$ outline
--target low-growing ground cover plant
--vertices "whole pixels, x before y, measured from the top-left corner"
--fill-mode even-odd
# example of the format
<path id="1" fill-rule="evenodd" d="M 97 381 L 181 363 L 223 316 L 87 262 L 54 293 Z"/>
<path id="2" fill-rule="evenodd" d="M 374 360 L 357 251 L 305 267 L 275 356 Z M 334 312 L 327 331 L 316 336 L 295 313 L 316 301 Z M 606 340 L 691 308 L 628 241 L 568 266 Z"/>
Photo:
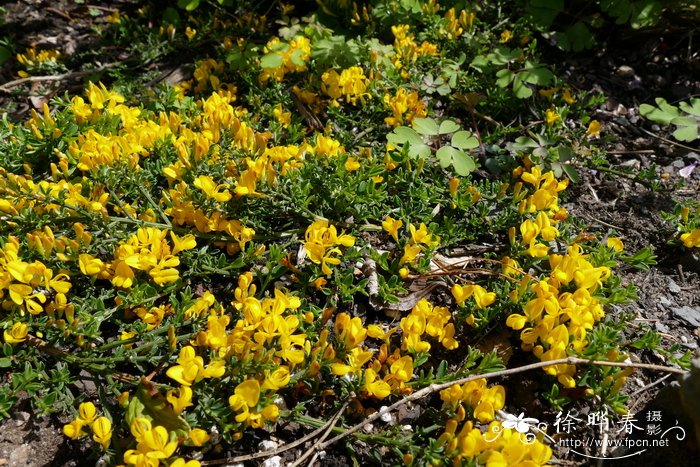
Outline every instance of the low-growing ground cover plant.
<path id="1" fill-rule="evenodd" d="M 1 365 L 12 375 L 0 389 L 0 415 L 7 417 L 19 399 L 27 396 L 37 411 L 70 414 L 63 435 L 88 447 L 91 461 L 114 465 L 195 467 L 236 452 L 231 462 L 272 456 L 249 448 L 292 422 L 309 434 L 309 458 L 332 446 L 347 450 L 356 461 L 400 464 L 543 465 L 552 461 L 551 436 L 524 420 L 508 371 L 530 363 L 540 383 L 530 398 L 543 407 L 538 417 L 549 416 L 575 404 L 588 404 L 611 417 L 628 413 L 625 382 L 634 371 L 633 349 L 653 348 L 680 372 L 690 364 L 689 354 L 660 344 L 653 330 L 640 335 L 614 307 L 635 297 L 634 285 L 623 285 L 616 271 L 622 268 L 647 268 L 655 263 L 650 250 L 628 251 L 615 229 L 591 232 L 566 211 L 564 200 L 583 167 L 607 168 L 599 142 L 605 130 L 590 116 L 601 96 L 576 91 L 542 60 L 533 26 L 524 18 L 507 27 L 498 8 L 436 1 L 325 2 L 297 14 L 294 6 L 275 2 L 267 13 L 242 2 L 173 2 L 163 13 L 148 3 L 128 13 L 112 12 L 102 32 L 117 44 L 153 44 L 143 55 L 196 50 L 191 78 L 169 85 L 146 85 L 125 74 L 111 82 L 87 81 L 83 92 L 55 97 L 24 121 L 0 123 L 0 325 L 4 329 Z M 690 202 L 673 215 L 678 249 L 700 247 L 699 209 Z M 61 53 L 30 49 L 16 57 L 23 75 L 61 68 Z M 414 410 L 400 417 L 387 408 L 392 404 Z M 96 390 L 81 393 L 76 384 L 90 380 Z"/>

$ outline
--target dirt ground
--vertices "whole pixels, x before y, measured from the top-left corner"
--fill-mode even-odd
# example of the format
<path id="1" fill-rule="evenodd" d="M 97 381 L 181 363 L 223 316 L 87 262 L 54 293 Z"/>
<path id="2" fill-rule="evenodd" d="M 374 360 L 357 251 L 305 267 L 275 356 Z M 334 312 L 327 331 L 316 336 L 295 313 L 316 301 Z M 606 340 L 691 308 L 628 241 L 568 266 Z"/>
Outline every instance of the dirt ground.
<path id="1" fill-rule="evenodd" d="M 570 59 L 551 50 L 563 76 L 570 76 L 572 85 L 581 89 L 602 90 L 609 98 L 594 117 L 603 122 L 612 164 L 617 170 L 640 169 L 656 166 L 663 182 L 662 190 L 657 192 L 623 177 L 582 169 L 583 180 L 571 188 L 565 206 L 570 213 L 586 222 L 591 233 L 603 236 L 608 229 L 618 230 L 629 252 L 651 245 L 659 263 L 648 272 L 630 269 L 618 271 L 624 283 L 637 285 L 639 298 L 632 303 L 607 310 L 609 314 L 628 312 L 636 316 L 631 326 L 648 324 L 661 333 L 666 347 L 678 342 L 683 350 L 697 351 L 700 340 L 700 255 L 668 244 L 675 233 L 661 214 L 673 210 L 672 198 L 700 200 L 700 168 L 684 179 L 678 171 L 700 160 L 698 142 L 680 145 L 660 128 L 639 117 L 638 105 L 659 96 L 674 100 L 700 95 L 700 62 L 692 46 L 682 37 L 661 37 L 658 33 L 650 32 L 624 38 L 609 37 L 606 48 Z M 6 12 L 0 37 L 11 37 L 18 51 L 29 45 L 51 44 L 71 54 L 82 48 L 99 46 L 99 39 L 92 31 L 92 22 L 102 19 L 90 15 L 85 4 L 65 1 L 18 0 L 4 3 Z M 60 432 L 64 421 L 55 416 L 35 416 L 28 405 L 19 405 L 10 418 L 0 422 L 0 466 L 81 466 L 80 446 L 67 440 Z M 640 456 L 618 461 L 614 465 L 697 465 L 698 452 L 693 431 L 693 421 L 700 421 L 700 413 L 690 413 L 680 402 L 677 378 L 646 372 L 638 372 L 630 378 L 626 388 L 634 412 L 661 411 L 687 429 L 687 437 L 668 449 L 650 450 Z M 51 95 L 72 90 L 79 82 L 67 80 L 56 83 L 51 93 L 39 96 L 0 94 L 0 107 L 13 118 L 23 119 L 29 110 Z M 559 447 L 554 453 L 563 465 L 581 465 L 580 458 Z M 647 352 L 638 355 L 641 362 L 665 364 L 663 355 Z M 0 84 L 16 79 L 16 70 L 7 65 L 0 72 Z M 330 454 L 323 465 L 344 465 Z M 119 51 L 105 51 L 105 56 L 118 57 Z M 600 463 L 592 460 L 590 465 L 613 465 Z"/>

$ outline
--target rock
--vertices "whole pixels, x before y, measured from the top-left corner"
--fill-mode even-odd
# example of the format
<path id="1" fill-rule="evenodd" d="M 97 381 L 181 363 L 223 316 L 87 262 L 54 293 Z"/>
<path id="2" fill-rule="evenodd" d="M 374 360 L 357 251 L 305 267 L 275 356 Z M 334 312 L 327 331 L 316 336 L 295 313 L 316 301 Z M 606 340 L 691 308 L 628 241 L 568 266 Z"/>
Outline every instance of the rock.
<path id="1" fill-rule="evenodd" d="M 682 291 L 681 290 L 680 286 L 671 279 L 669 278 L 668 288 L 671 293 L 676 294 L 680 293 Z"/>
<path id="2" fill-rule="evenodd" d="M 9 456 L 8 463 L 11 466 L 23 466 L 34 465 L 32 458 L 32 450 L 30 445 L 25 443 L 17 447 L 11 452 Z"/>
<path id="3" fill-rule="evenodd" d="M 635 74 L 635 70 L 631 67 L 627 65 L 622 65 L 616 70 L 615 74 L 620 77 L 625 78 L 630 78 L 634 76 Z"/>
<path id="4" fill-rule="evenodd" d="M 675 317 L 680 319 L 695 327 L 700 327 L 700 309 L 688 306 L 681 307 L 676 307 L 670 308 Z"/>

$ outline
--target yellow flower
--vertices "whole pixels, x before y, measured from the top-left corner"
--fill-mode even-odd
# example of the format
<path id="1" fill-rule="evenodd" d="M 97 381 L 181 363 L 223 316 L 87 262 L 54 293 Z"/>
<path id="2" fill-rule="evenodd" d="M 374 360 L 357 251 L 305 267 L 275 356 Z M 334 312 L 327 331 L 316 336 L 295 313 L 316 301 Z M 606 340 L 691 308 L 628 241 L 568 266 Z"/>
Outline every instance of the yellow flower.
<path id="1" fill-rule="evenodd" d="M 624 245 L 621 239 L 616 237 L 608 237 L 607 242 L 606 240 L 606 245 L 608 248 L 612 248 L 616 253 L 621 253 L 624 249 Z"/>
<path id="2" fill-rule="evenodd" d="M 167 392 L 166 397 L 167 401 L 171 404 L 174 412 L 179 415 L 184 409 L 193 405 L 191 401 L 193 392 L 191 388 L 187 386 L 180 386 L 179 389 L 172 389 Z"/>
<path id="3" fill-rule="evenodd" d="M 218 191 L 224 187 L 224 185 L 217 185 L 210 176 L 201 175 L 193 181 L 194 186 L 202 190 L 208 198 L 221 202 L 228 202 L 231 198 L 231 194 L 229 190 L 225 189 L 222 191 Z"/>
<path id="4" fill-rule="evenodd" d="M 346 161 L 344 165 L 345 170 L 349 172 L 352 172 L 358 170 L 361 166 L 361 165 L 354 157 L 350 156 Z"/>
<path id="5" fill-rule="evenodd" d="M 255 407 L 259 400 L 261 387 L 258 381 L 253 379 L 242 382 L 234 389 L 234 394 L 242 398 L 243 401 L 250 407 Z"/>
<path id="6" fill-rule="evenodd" d="M 575 104 L 576 100 L 571 94 L 569 90 L 570 89 L 564 89 L 563 93 L 562 94 L 562 98 L 566 103 L 570 105 Z"/>
<path id="7" fill-rule="evenodd" d="M 15 344 L 23 342 L 27 339 L 28 331 L 28 326 L 24 323 L 20 322 L 16 322 L 9 331 L 5 330 L 3 334 L 4 336 L 4 341 L 9 344 Z"/>
<path id="8" fill-rule="evenodd" d="M 101 416 L 94 421 L 91 427 L 93 432 L 93 440 L 99 444 L 105 449 L 109 446 L 112 435 L 112 425 L 110 420 L 103 416 Z"/>
<path id="9" fill-rule="evenodd" d="M 378 399 L 383 399 L 390 395 L 391 391 L 391 388 L 388 383 L 378 378 L 378 377 L 374 370 L 367 368 L 364 373 L 365 379 L 365 384 L 363 388 L 369 395 Z"/>
<path id="10" fill-rule="evenodd" d="M 63 433 L 69 438 L 74 440 L 86 435 L 87 433 L 83 429 L 85 424 L 81 419 L 76 419 L 63 426 Z"/>
<path id="11" fill-rule="evenodd" d="M 681 234 L 680 239 L 686 248 L 700 247 L 700 228 L 695 228 L 692 232 Z"/>
<path id="12" fill-rule="evenodd" d="M 499 43 L 505 43 L 509 42 L 512 38 L 513 37 L 511 32 L 507 29 L 506 29 L 501 32 Z"/>
<path id="13" fill-rule="evenodd" d="M 600 122 L 596 120 L 592 120 L 589 124 L 589 125 L 586 132 L 586 137 L 595 137 L 600 135 L 601 127 L 601 126 Z"/>
<path id="14" fill-rule="evenodd" d="M 189 433 L 189 437 L 193 445 L 198 447 L 202 446 L 209 441 L 210 435 L 204 430 L 198 428 L 194 428 Z M 176 464 L 171 464 L 171 467 L 174 465 Z"/>
<path id="15" fill-rule="evenodd" d="M 390 216 L 387 216 L 382 223 L 383 229 L 387 232 L 393 237 L 395 241 L 398 241 L 398 231 L 403 225 L 402 220 L 398 220 L 394 219 Z"/>
<path id="16" fill-rule="evenodd" d="M 170 235 L 173 242 L 174 246 L 172 250 L 172 255 L 176 255 L 181 251 L 191 250 L 196 247 L 196 239 L 192 234 L 188 234 L 182 237 L 177 236 L 174 232 L 170 232 Z"/>
<path id="17" fill-rule="evenodd" d="M 560 115 L 557 113 L 555 108 L 553 107 L 552 107 L 546 111 L 545 114 L 545 121 L 547 125 L 547 126 L 551 126 L 555 123 L 560 119 Z"/>
<path id="18" fill-rule="evenodd" d="M 96 409 L 93 403 L 88 401 L 80 404 L 78 410 L 79 415 L 78 418 L 85 424 L 92 424 L 96 417 Z"/>
<path id="19" fill-rule="evenodd" d="M 268 389 L 276 391 L 286 386 L 290 381 L 290 372 L 288 366 L 281 366 L 267 376 L 263 384 L 261 389 L 266 390 Z"/>
<path id="20" fill-rule="evenodd" d="M 494 303 L 497 295 L 493 292 L 489 292 L 482 287 L 478 285 L 474 285 L 473 294 L 477 307 L 481 309 L 490 305 Z"/>

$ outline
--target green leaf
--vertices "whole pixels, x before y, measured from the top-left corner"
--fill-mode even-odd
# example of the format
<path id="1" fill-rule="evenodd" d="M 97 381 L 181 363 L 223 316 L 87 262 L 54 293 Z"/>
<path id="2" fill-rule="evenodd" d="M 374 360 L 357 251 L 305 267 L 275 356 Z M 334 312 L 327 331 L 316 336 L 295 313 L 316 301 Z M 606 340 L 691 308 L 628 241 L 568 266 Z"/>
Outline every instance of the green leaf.
<path id="1" fill-rule="evenodd" d="M 457 153 L 453 155 L 453 165 L 457 174 L 464 177 L 476 169 L 476 164 L 474 160 L 471 156 L 467 154 L 462 151 L 458 151 Z"/>
<path id="2" fill-rule="evenodd" d="M 678 108 L 667 103 L 666 99 L 660 98 L 655 98 L 658 108 L 648 104 L 642 104 L 639 109 L 642 116 L 657 123 L 668 124 L 675 118 L 681 116 Z"/>
<path id="3" fill-rule="evenodd" d="M 267 68 L 269 69 L 276 68 L 282 65 L 283 59 L 281 55 L 277 53 L 273 52 L 265 55 L 260 59 L 260 63 L 262 68 Z"/>
<path id="4" fill-rule="evenodd" d="M 512 148 L 517 151 L 526 151 L 529 149 L 537 148 L 539 146 L 538 143 L 531 138 L 524 136 L 520 136 L 511 144 Z"/>
<path id="5" fill-rule="evenodd" d="M 700 99 L 694 98 L 696 99 L 691 99 L 690 103 L 683 101 L 679 103 L 679 107 L 685 112 L 692 115 L 700 117 Z"/>
<path id="6" fill-rule="evenodd" d="M 564 9 L 564 0 L 532 0 L 527 3 L 527 11 L 533 20 L 540 26 L 546 29 L 550 27 L 556 18 Z"/>
<path id="7" fill-rule="evenodd" d="M 579 183 L 581 179 L 581 177 L 577 170 L 572 165 L 568 164 L 563 164 L 563 170 L 570 180 L 574 183 Z"/>
<path id="8" fill-rule="evenodd" d="M 514 73 L 507 69 L 501 69 L 496 74 L 497 78 L 496 83 L 499 87 L 504 88 L 510 84 L 513 79 Z"/>
<path id="9" fill-rule="evenodd" d="M 188 11 L 191 11 L 197 8 L 200 2 L 200 0 L 178 0 L 178 7 L 183 8 Z"/>
<path id="10" fill-rule="evenodd" d="M 452 137 L 451 142 L 452 146 L 463 150 L 472 149 L 479 146 L 479 142 L 477 138 L 467 131 L 462 130 L 455 133 Z"/>
<path id="11" fill-rule="evenodd" d="M 430 156 L 431 150 L 429 146 L 423 143 L 417 144 L 409 144 L 408 154 L 411 159 L 422 158 L 424 159 Z"/>
<path id="12" fill-rule="evenodd" d="M 681 141 L 689 142 L 693 141 L 698 138 L 698 122 L 692 118 L 688 117 L 680 117 L 672 119 L 671 123 L 679 127 L 673 132 L 675 138 Z"/>
<path id="13" fill-rule="evenodd" d="M 459 125 L 455 122 L 451 120 L 446 120 L 440 123 L 439 130 L 438 129 L 440 135 L 446 134 L 453 133 L 459 130 Z"/>
<path id="14" fill-rule="evenodd" d="M 420 134 L 430 136 L 434 136 L 439 134 L 439 128 L 437 123 L 435 120 L 427 118 L 415 118 L 413 121 L 413 129 Z"/>
<path id="15" fill-rule="evenodd" d="M 0 358 L 0 368 L 8 368 L 11 366 L 12 362 L 11 358 Z"/>
<path id="16" fill-rule="evenodd" d="M 531 97 L 533 93 L 532 89 L 523 81 L 523 73 L 518 73 L 515 77 L 513 81 L 513 90 L 516 96 L 521 99 L 525 99 Z"/>
<path id="17" fill-rule="evenodd" d="M 395 128 L 392 132 L 387 135 L 387 140 L 391 143 L 398 146 L 402 145 L 406 143 L 415 144 L 419 144 L 423 143 L 421 136 L 413 129 L 409 127 L 404 126 L 400 126 Z"/>
<path id="18" fill-rule="evenodd" d="M 458 150 L 451 146 L 443 146 L 435 153 L 438 159 L 440 164 L 443 168 L 447 167 L 452 164 L 453 160 L 454 154 L 458 152 Z"/>

